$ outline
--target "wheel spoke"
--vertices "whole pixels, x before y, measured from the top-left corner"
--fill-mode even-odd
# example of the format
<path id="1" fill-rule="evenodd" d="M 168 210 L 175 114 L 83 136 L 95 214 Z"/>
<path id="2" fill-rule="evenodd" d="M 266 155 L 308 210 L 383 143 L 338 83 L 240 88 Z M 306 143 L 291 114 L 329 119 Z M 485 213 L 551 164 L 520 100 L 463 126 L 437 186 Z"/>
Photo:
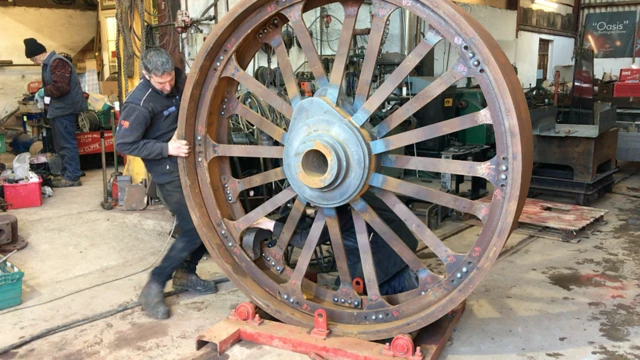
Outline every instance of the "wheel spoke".
<path id="1" fill-rule="evenodd" d="M 418 238 L 435 253 L 438 258 L 448 267 L 464 256 L 454 252 L 447 247 L 415 214 L 394 194 L 385 190 L 375 190 L 376 195 L 390 207 L 407 226 L 412 232 Z"/>
<path id="2" fill-rule="evenodd" d="M 397 235 L 375 212 L 367 203 L 360 199 L 351 203 L 353 207 L 374 230 L 404 261 L 412 270 L 418 274 L 428 272 L 420 260 L 415 254 Z"/>
<path id="3" fill-rule="evenodd" d="M 371 115 L 392 93 L 399 85 L 438 42 L 442 40 L 442 36 L 434 29 L 432 28 L 423 40 L 407 57 L 383 83 L 375 92 L 354 115 L 352 119 L 357 125 L 361 126 L 368 120 Z"/>
<path id="4" fill-rule="evenodd" d="M 274 169 L 241 179 L 232 178 L 232 180 L 228 182 L 223 179 L 226 188 L 231 193 L 227 194 L 237 199 L 239 193 L 242 191 L 284 179 L 285 175 L 282 167 Z"/>
<path id="5" fill-rule="evenodd" d="M 360 74 L 354 102 L 354 109 L 359 109 L 365 102 L 368 97 L 378 56 L 381 48 L 382 40 L 384 36 L 387 21 L 392 12 L 398 7 L 394 5 L 380 0 L 372 0 L 372 7 L 373 17 L 371 21 L 371 31 L 369 37 L 362 68 Z"/>
<path id="6" fill-rule="evenodd" d="M 442 75 L 432 83 L 411 99 L 382 122 L 374 128 L 374 132 L 378 137 L 382 137 L 392 130 L 417 111 L 425 106 L 448 88 L 461 79 L 468 75 L 468 69 L 462 60 L 458 60 L 455 66 Z"/>
<path id="7" fill-rule="evenodd" d="M 333 90 L 330 95 L 330 100 L 334 103 L 336 103 L 342 83 L 346 65 L 349 58 L 349 54 L 355 26 L 362 0 L 343 2 L 344 13 L 345 15 L 343 22 L 342 29 L 338 45 L 338 49 L 331 72 L 330 81 L 330 85 Z"/>
<path id="8" fill-rule="evenodd" d="M 239 157 L 262 158 L 283 158 L 284 146 L 269 146 L 247 145 L 241 145 L 219 144 L 215 142 L 207 136 L 206 147 L 206 155 L 205 159 L 207 162 L 216 157 Z"/>
<path id="9" fill-rule="evenodd" d="M 283 10 L 282 13 L 290 19 L 290 24 L 293 28 L 304 53 L 314 75 L 319 87 L 327 86 L 328 82 L 324 68 L 314 44 L 304 21 L 302 14 L 304 3 L 298 3 Z"/>
<path id="10" fill-rule="evenodd" d="M 380 154 L 395 149 L 434 138 L 483 124 L 491 124 L 491 114 L 488 108 L 483 109 L 483 110 L 433 124 L 377 140 L 372 141 L 370 144 L 373 154 Z M 402 108 L 397 110 L 394 114 L 402 110 Z M 387 120 L 393 116 L 392 114 Z"/>
<path id="11" fill-rule="evenodd" d="M 266 216 L 274 210 L 281 206 L 294 197 L 296 193 L 293 188 L 289 187 L 279 193 L 252 211 L 236 221 L 224 220 L 227 224 L 233 227 L 235 231 L 239 234 L 260 219 Z"/>
<path id="12" fill-rule="evenodd" d="M 286 249 L 289 243 L 304 212 L 307 203 L 303 198 L 298 197 L 295 202 L 288 216 L 282 231 L 279 237 L 276 245 L 279 249 L 281 253 Z"/>
<path id="13" fill-rule="evenodd" d="M 284 143 L 283 139 L 286 134 L 284 130 L 272 122 L 268 120 L 262 116 L 258 114 L 246 106 L 242 104 L 238 104 L 235 106 L 234 113 L 237 115 L 245 119 L 254 125 L 267 134 L 272 138 L 280 143 Z"/>
<path id="14" fill-rule="evenodd" d="M 234 57 L 226 66 L 223 73 L 224 76 L 232 78 L 244 86 L 250 91 L 270 105 L 277 111 L 281 113 L 290 120 L 293 112 L 292 106 L 280 97 L 274 92 L 270 90 L 255 79 L 245 71 L 241 69 Z"/>
<path id="15" fill-rule="evenodd" d="M 489 211 L 489 205 L 484 204 L 435 190 L 408 182 L 383 175 L 375 172 L 371 177 L 369 183 L 372 186 L 416 199 L 437 204 L 456 210 L 476 216 L 484 223 Z"/>
<path id="16" fill-rule="evenodd" d="M 300 93 L 290 59 L 280 33 L 271 40 L 270 45 L 274 48 L 278 60 L 278 64 L 287 89 L 288 97 L 292 106 L 295 107 L 301 99 Z"/>
<path id="17" fill-rule="evenodd" d="M 364 275 L 368 299 L 365 309 L 369 310 L 385 308 L 390 306 L 381 296 L 379 288 L 373 256 L 369 239 L 368 230 L 365 221 L 359 213 L 352 207 L 352 215 L 356 232 L 357 240 L 360 254 L 363 273 Z"/>
<path id="18" fill-rule="evenodd" d="M 430 171 L 434 172 L 455 174 L 483 178 L 491 182 L 494 186 L 497 184 L 496 167 L 497 159 L 495 158 L 485 162 L 478 162 L 440 159 L 423 157 L 418 157 L 389 154 L 384 154 L 380 156 L 382 166 L 405 169 Z"/>
<path id="19" fill-rule="evenodd" d="M 296 264 L 295 269 L 287 285 L 296 295 L 301 296 L 302 294 L 301 286 L 303 279 L 316 248 L 318 245 L 322 232 L 325 226 L 325 217 L 323 212 L 318 212 L 310 230 L 304 246 Z"/>
<path id="20" fill-rule="evenodd" d="M 331 241 L 331 243 L 341 282 L 341 286 L 351 287 L 352 278 L 348 267 L 348 263 L 340 227 L 340 223 L 335 208 L 324 208 L 323 211 L 325 214 L 327 225 Z"/>

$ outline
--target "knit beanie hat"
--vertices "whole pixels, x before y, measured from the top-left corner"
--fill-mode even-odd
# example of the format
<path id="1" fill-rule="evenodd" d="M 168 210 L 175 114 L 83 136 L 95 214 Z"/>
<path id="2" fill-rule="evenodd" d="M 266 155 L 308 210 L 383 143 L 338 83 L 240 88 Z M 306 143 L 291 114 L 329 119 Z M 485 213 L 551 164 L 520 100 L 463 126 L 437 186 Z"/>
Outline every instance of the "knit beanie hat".
<path id="1" fill-rule="evenodd" d="M 36 39 L 32 38 L 26 38 L 28 39 L 24 39 L 25 49 L 25 54 L 27 58 L 32 58 L 36 56 L 46 52 L 46 50 L 45 46 L 38 42 Z"/>

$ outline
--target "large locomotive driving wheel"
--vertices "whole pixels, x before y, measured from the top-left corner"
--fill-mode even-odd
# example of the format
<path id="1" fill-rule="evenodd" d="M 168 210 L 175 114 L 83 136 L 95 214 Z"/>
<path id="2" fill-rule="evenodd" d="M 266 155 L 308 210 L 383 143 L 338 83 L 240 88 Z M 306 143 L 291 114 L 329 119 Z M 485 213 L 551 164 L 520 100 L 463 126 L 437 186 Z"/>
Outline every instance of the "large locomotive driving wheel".
<path id="1" fill-rule="evenodd" d="M 331 74 L 326 73 L 302 14 L 331 2 L 327 0 L 246 0 L 236 5 L 210 33 L 191 70 L 180 115 L 179 135 L 193 144 L 194 153 L 179 163 L 186 200 L 203 241 L 224 272 L 257 305 L 284 322 L 309 327 L 316 309 L 325 308 L 332 333 L 368 339 L 381 339 L 422 328 L 446 314 L 470 294 L 488 272 L 510 234 L 523 205 L 530 180 L 532 145 L 530 123 L 526 102 L 511 64 L 491 36 L 463 10 L 447 0 L 375 0 L 365 5 L 361 0 L 343 1 L 344 20 Z M 402 155 L 390 151 L 479 125 L 492 124 L 496 140 L 496 156 L 487 162 L 471 162 Z M 395 9 L 408 9 L 430 25 L 421 42 L 380 86 L 371 93 L 375 67 L 389 17 Z M 464 252 L 453 251 L 415 216 L 400 198 L 412 198 L 441 205 L 477 217 L 485 224 L 474 245 Z M 489 105 L 481 111 L 399 133 L 398 126 L 453 84 L 466 77 L 476 78 Z M 455 65 L 375 127 L 370 124 L 370 118 L 428 52 L 439 42 L 447 40 L 459 53 Z M 482 203 L 381 174 L 387 167 L 449 173 L 485 178 L 493 186 L 491 203 Z M 385 296 L 379 291 L 368 231 L 372 229 L 388 243 L 418 276 L 418 289 Z M 366 192 L 376 194 L 441 261 L 446 271 L 432 272 L 361 197 Z M 291 210 L 275 247 L 263 247 L 261 256 L 254 260 L 241 248 L 242 233 L 258 220 L 291 203 Z M 366 6 L 371 13 L 371 29 L 353 102 L 346 100 L 341 91 L 356 19 Z M 341 284 L 337 291 L 304 278 L 324 227 L 328 228 Z M 336 208 L 345 205 L 351 208 L 364 275 L 366 295 L 353 290 Z M 254 55 L 264 43 L 272 46 L 288 92 L 288 102 L 254 79 L 246 70 Z M 286 23 L 294 30 L 319 89 L 312 98 L 302 98 L 282 36 L 282 28 Z M 282 256 L 301 217 L 309 205 L 318 209 L 305 244 L 294 268 L 288 267 Z M 234 144 L 229 141 L 230 117 L 242 117 L 275 140 L 275 146 Z M 286 130 L 263 117 L 235 99 L 239 84 L 290 120 Z M 287 187 L 256 208 L 246 210 L 239 196 L 243 191 L 286 179 Z M 232 157 L 276 159 L 276 167 L 239 180 L 232 173 Z"/>

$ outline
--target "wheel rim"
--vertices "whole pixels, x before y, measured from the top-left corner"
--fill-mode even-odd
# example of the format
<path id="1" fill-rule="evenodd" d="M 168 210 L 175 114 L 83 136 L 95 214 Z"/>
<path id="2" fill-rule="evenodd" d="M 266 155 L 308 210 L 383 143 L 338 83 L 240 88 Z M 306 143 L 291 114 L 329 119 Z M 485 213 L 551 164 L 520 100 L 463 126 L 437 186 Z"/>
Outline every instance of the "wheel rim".
<path id="1" fill-rule="evenodd" d="M 351 37 L 360 6 L 360 1 L 342 2 L 345 17 L 332 73 L 327 77 L 301 14 L 331 1 L 271 1 L 245 1 L 235 6 L 209 36 L 192 67 L 180 113 L 179 134 L 194 145 L 194 154 L 179 163 L 185 197 L 203 242 L 230 279 L 259 306 L 284 322 L 304 326 L 312 325 L 314 311 L 325 308 L 332 332 L 367 339 L 380 339 L 422 328 L 450 311 L 472 292 L 497 258 L 523 206 L 530 180 L 532 143 L 528 109 L 515 73 L 496 42 L 467 14 L 449 1 L 372 1 L 371 31 L 353 104 L 337 106 Z M 492 124 L 496 139 L 496 157 L 481 163 L 392 155 L 388 151 L 480 124 Z M 374 69 L 388 16 L 397 8 L 407 8 L 430 24 L 430 31 L 397 69 L 369 96 Z M 452 84 L 465 77 L 474 77 L 482 89 L 489 106 L 478 112 L 394 135 L 387 134 Z M 485 224 L 475 244 L 465 253 L 454 252 L 443 243 L 399 200 L 398 195 L 436 203 L 478 217 Z M 370 116 L 429 51 L 444 38 L 458 50 L 459 58 L 453 67 L 377 126 L 369 126 Z M 382 175 L 379 168 L 388 167 L 453 173 L 485 178 L 495 186 L 492 203 L 483 204 Z M 367 223 L 391 245 L 419 277 L 419 288 L 401 294 L 380 296 L 368 241 Z M 369 188 L 407 223 L 421 243 L 427 245 L 445 265 L 446 275 L 430 272 L 360 197 Z M 253 261 L 242 249 L 240 235 L 254 222 L 292 200 L 296 199 L 276 246 L 262 249 L 263 256 Z M 360 296 L 352 288 L 335 207 L 350 203 L 365 275 L 367 294 Z M 342 284 L 336 292 L 303 278 L 323 227 L 327 226 Z M 243 71 L 264 42 L 273 46 L 289 97 L 287 102 Z M 315 97 L 302 100 L 281 35 L 285 22 L 294 29 L 319 87 Z M 284 264 L 283 251 L 308 202 L 321 205 L 295 269 Z M 229 119 L 233 114 L 244 118 L 278 142 L 278 146 L 228 145 Z M 238 102 L 235 95 L 238 82 L 292 121 L 287 132 Z M 285 178 L 291 185 L 248 214 L 237 199 L 241 191 Z M 230 157 L 282 158 L 283 166 L 239 180 L 232 177 Z"/>

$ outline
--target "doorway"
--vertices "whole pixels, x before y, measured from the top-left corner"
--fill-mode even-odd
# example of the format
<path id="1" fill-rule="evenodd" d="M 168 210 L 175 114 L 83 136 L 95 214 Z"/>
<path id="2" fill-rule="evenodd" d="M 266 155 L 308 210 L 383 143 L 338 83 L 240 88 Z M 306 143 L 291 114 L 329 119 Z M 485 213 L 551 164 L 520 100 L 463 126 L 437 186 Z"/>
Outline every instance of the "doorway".
<path id="1" fill-rule="evenodd" d="M 547 79 L 550 53 L 550 49 L 552 41 L 544 39 L 539 39 L 538 60 L 537 70 L 538 69 L 537 79 Z"/>

